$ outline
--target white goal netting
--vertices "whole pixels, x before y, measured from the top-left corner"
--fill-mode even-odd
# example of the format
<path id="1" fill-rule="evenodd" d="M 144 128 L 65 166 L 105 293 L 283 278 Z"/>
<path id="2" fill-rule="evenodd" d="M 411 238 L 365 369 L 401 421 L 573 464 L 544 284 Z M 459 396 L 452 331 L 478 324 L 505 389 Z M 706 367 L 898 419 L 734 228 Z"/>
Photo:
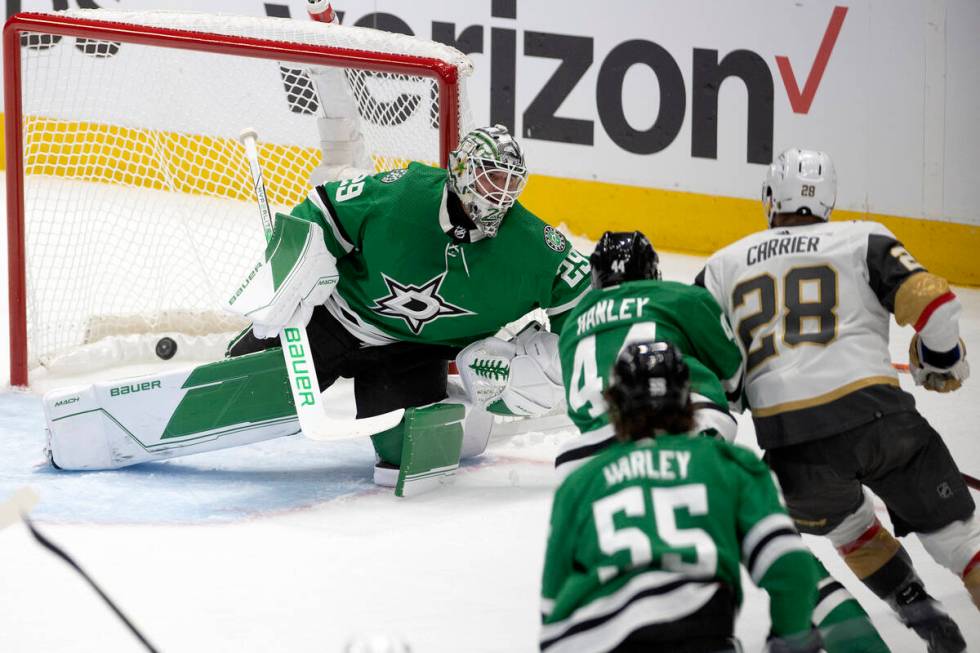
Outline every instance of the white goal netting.
<path id="1" fill-rule="evenodd" d="M 383 171 L 417 160 L 439 164 L 441 137 L 449 127 L 439 118 L 440 87 L 433 78 L 414 73 L 379 72 L 373 59 L 355 51 L 437 59 L 455 68 L 459 74 L 458 133 L 472 128 L 463 81 L 472 68 L 469 59 L 451 47 L 406 36 L 297 19 L 259 18 L 159 12 L 76 10 L 57 16 L 120 24 L 119 40 L 30 32 L 21 35 L 21 72 L 24 182 L 24 265 L 26 277 L 28 367 L 76 369 L 154 353 L 154 344 L 164 335 L 177 338 L 179 355 L 191 359 L 219 355 L 226 335 L 245 325 L 218 310 L 244 270 L 258 257 L 264 241 L 244 152 L 236 138 L 244 127 L 256 128 L 263 171 L 273 209 L 288 212 L 311 189 L 311 177 L 321 181 L 351 169 Z M 174 38 L 189 34 L 215 42 L 259 39 L 276 47 L 276 60 L 178 47 Z M 341 68 L 296 61 L 309 55 L 307 46 L 340 47 L 351 54 Z M 159 27 L 160 38 L 128 43 L 127 32 Z M 189 351 L 198 342 L 211 348 L 204 354 Z"/>

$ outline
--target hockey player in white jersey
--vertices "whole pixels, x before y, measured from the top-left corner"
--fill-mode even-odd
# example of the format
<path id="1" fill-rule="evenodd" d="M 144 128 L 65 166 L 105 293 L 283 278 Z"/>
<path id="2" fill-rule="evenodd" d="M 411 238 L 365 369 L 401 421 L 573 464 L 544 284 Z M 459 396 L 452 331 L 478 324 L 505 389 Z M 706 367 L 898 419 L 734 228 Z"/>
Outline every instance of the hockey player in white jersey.
<path id="1" fill-rule="evenodd" d="M 821 152 L 791 149 L 782 153 L 769 169 L 762 192 L 770 229 L 748 236 L 713 255 L 697 279 L 723 306 L 746 354 L 745 393 L 760 444 L 783 489 L 790 513 L 801 532 L 828 536 L 855 574 L 897 612 L 902 621 L 927 642 L 930 653 L 965 651 L 965 643 L 956 625 L 925 591 L 903 546 L 877 521 L 867 486 L 886 503 L 898 537 L 914 532 L 934 559 L 960 577 L 980 609 L 980 527 L 972 497 L 939 434 L 916 411 L 913 396 L 901 390 L 888 349 L 889 313 L 902 325 L 914 325 L 909 367 L 916 384 L 937 392 L 955 391 L 969 375 L 965 346 L 958 336 L 960 305 L 945 279 L 927 272 L 884 225 L 871 222 L 827 222 L 836 200 L 836 175 L 830 156 Z"/>

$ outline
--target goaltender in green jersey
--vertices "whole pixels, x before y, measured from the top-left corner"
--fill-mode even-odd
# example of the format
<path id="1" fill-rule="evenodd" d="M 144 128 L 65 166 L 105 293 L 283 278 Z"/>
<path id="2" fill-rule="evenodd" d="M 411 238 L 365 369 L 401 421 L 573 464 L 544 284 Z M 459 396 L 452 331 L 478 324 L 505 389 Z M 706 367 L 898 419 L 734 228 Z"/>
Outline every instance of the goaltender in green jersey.
<path id="1" fill-rule="evenodd" d="M 653 650 L 713 653 L 736 650 L 732 640 L 737 609 L 742 600 L 739 563 L 743 562 L 753 581 L 770 594 L 771 651 L 820 651 L 820 633 L 811 626 L 817 595 L 817 567 L 785 511 L 767 466 L 752 452 L 717 438 L 693 437 L 694 424 L 689 370 L 678 347 L 666 342 L 629 343 L 616 360 L 605 395 L 617 441 L 565 478 L 554 497 L 543 575 L 541 649 L 550 653 Z"/>
<path id="2" fill-rule="evenodd" d="M 502 125 L 470 131 L 450 155 L 448 170 L 411 162 L 406 168 L 317 185 L 291 215 L 279 215 L 263 258 L 243 274 L 243 281 L 230 294 L 226 308 L 248 318 L 253 326 L 231 343 L 227 360 L 180 374 L 131 380 L 128 385 L 159 382 L 152 392 L 113 394 L 111 384 L 69 389 L 45 400 L 51 462 L 69 469 L 109 468 L 247 443 L 297 432 L 298 425 L 277 335 L 300 317 L 306 325 L 321 391 L 339 377 L 352 378 L 359 419 L 407 408 L 405 420 L 395 428 L 372 437 L 378 457 L 374 480 L 387 486 L 395 482 L 409 428 L 419 427 L 448 442 L 455 439 L 459 455 L 475 455 L 485 449 L 493 416 L 483 410 L 488 403 L 502 403 L 512 414 L 529 415 L 549 410 L 562 396 L 556 335 L 533 327 L 511 342 L 501 384 L 489 395 L 475 399 L 447 385 L 447 364 L 467 345 L 490 339 L 503 326 L 540 307 L 557 330 L 588 289 L 588 261 L 558 232 L 516 201 L 528 178 L 522 148 Z M 90 420 L 94 410 L 110 415 L 111 420 Z"/>

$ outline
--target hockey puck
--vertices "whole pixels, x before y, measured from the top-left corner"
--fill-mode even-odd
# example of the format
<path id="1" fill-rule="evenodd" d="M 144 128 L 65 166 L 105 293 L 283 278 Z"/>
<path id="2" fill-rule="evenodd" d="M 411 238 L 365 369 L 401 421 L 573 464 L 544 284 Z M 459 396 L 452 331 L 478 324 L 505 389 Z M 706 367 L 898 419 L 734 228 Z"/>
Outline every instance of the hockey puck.
<path id="1" fill-rule="evenodd" d="M 177 348 L 177 343 L 171 337 L 163 337 L 156 343 L 155 352 L 158 357 L 163 360 L 169 360 L 176 354 Z"/>

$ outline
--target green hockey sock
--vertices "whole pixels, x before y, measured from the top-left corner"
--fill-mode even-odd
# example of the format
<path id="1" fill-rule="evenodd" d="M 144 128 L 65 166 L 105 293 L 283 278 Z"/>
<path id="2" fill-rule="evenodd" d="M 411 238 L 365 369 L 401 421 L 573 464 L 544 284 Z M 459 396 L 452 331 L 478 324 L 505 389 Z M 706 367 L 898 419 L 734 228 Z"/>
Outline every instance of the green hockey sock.
<path id="1" fill-rule="evenodd" d="M 403 438 L 405 429 L 406 419 L 404 419 L 396 426 L 388 430 L 370 436 L 376 454 L 380 461 L 392 465 L 396 467 L 400 466 L 402 455 Z M 416 410 L 409 407 L 406 411 L 406 418 L 410 411 Z"/>

